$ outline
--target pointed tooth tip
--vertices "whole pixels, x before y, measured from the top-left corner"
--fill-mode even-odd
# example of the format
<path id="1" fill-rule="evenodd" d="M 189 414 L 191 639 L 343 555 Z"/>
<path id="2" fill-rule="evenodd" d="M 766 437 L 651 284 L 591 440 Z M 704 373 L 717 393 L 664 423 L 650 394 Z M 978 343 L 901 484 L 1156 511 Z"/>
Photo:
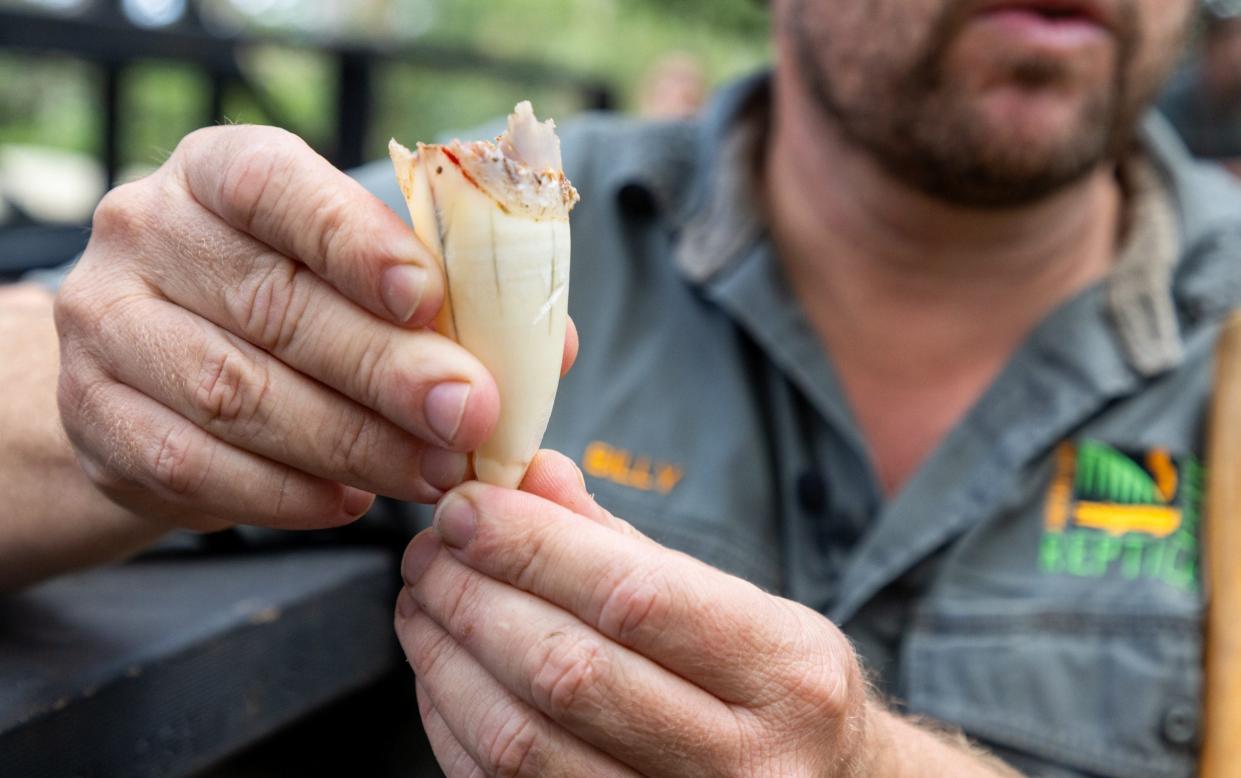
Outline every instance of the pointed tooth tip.
<path id="1" fill-rule="evenodd" d="M 528 121 L 533 124 L 542 125 L 554 130 L 556 126 L 554 119 L 548 118 L 540 122 L 537 117 L 533 109 L 531 100 L 524 100 L 517 103 L 509 119 L 510 129 L 514 121 Z"/>
<path id="2" fill-rule="evenodd" d="M 406 159 L 410 159 L 416 157 L 416 153 L 397 141 L 394 137 L 388 143 L 389 156 L 395 161 Z"/>

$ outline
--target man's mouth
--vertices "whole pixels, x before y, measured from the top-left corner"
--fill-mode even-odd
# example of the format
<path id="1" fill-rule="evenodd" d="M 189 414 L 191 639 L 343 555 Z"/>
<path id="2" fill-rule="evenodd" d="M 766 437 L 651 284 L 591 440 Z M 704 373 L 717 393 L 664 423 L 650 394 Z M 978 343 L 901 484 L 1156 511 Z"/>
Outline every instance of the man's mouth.
<path id="1" fill-rule="evenodd" d="M 1015 43 L 1062 51 L 1100 42 L 1112 34 L 1116 26 L 1117 3 L 1106 0 L 995 0 L 981 4 L 974 21 L 986 25 L 991 33 L 1011 40 Z"/>

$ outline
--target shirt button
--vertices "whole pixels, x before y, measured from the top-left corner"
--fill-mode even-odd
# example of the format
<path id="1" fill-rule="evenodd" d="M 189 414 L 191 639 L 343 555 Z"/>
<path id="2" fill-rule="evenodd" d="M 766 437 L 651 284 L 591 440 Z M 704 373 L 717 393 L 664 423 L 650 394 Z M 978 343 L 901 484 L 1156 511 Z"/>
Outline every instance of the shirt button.
<path id="1" fill-rule="evenodd" d="M 638 183 L 626 183 L 619 191 L 617 195 L 620 206 L 626 211 L 633 215 L 643 218 L 648 218 L 654 215 L 656 210 L 656 203 L 650 190 Z"/>
<path id="2" fill-rule="evenodd" d="M 804 512 L 813 516 L 822 516 L 827 506 L 827 489 L 824 479 L 814 471 L 808 470 L 799 475 L 795 485 L 797 500 Z"/>
<path id="3" fill-rule="evenodd" d="M 1196 746 L 1199 736 L 1199 712 L 1196 706 L 1182 702 L 1173 704 L 1166 712 L 1163 721 L 1163 735 L 1166 741 L 1175 746 L 1187 747 Z"/>

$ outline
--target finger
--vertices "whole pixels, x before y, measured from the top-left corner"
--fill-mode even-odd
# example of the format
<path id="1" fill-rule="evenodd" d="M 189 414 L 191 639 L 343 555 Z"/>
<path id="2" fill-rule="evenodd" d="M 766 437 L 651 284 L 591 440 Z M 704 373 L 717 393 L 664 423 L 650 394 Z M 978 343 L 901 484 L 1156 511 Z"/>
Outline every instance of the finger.
<path id="1" fill-rule="evenodd" d="M 632 525 L 616 517 L 597 503 L 587 491 L 582 473 L 573 460 L 555 451 L 544 449 L 537 452 L 528 469 L 520 486 L 521 490 L 555 503 L 571 511 L 617 531 L 637 537 L 643 537 Z"/>
<path id="2" fill-rule="evenodd" d="M 766 704 L 780 693 L 773 679 L 787 676 L 783 663 L 791 656 L 787 635 L 820 636 L 809 628 L 799 612 L 747 582 L 641 537 L 620 533 L 531 494 L 469 482 L 442 497 L 435 514 L 435 531 L 456 558 L 472 568 L 531 593 L 574 614 L 607 637 L 646 656 L 726 701 L 756 706 Z M 808 655 L 819 655 L 820 650 L 811 646 Z"/>
<path id="3" fill-rule="evenodd" d="M 567 320 L 566 337 L 561 372 L 562 379 L 567 374 L 576 360 L 580 345 L 579 337 L 575 323 L 570 316 Z"/>
<path id="4" fill-rule="evenodd" d="M 481 574 L 465 566 L 443 550 L 433 533 L 422 533 L 409 545 L 402 570 L 418 608 L 448 634 L 454 647 L 462 647 L 497 682 L 571 732 L 645 774 L 687 775 L 719 772 L 717 768 L 738 763 L 738 718 L 726 704 L 640 655 L 610 641 L 572 615 L 543 600 Z"/>
<path id="5" fill-rule="evenodd" d="M 220 518 L 236 524 L 251 524 L 290 529 L 328 528 L 348 523 L 367 511 L 374 495 L 303 473 L 225 444 L 177 414 L 131 388 L 100 374 L 79 370 L 71 373 L 62 371 L 58 397 L 66 431 L 80 455 L 85 471 L 98 488 L 118 503 L 191 529 L 220 529 Z"/>
<path id="6" fill-rule="evenodd" d="M 105 369 L 121 381 L 183 416 L 225 442 L 312 475 L 402 499 L 431 502 L 465 478 L 467 466 L 466 454 L 430 449 L 386 419 L 293 370 L 258 349 L 177 306 L 161 299 L 140 297 L 128 305 L 128 313 L 97 334 Z"/>
<path id="7" fill-rule="evenodd" d="M 416 682 L 416 692 L 423 729 L 439 764 L 447 778 L 488 778 L 456 739 L 443 718 L 431 703 L 428 695 L 420 682 Z"/>
<path id="8" fill-rule="evenodd" d="M 283 254 L 296 258 L 350 299 L 371 312 L 395 322 L 421 326 L 431 321 L 443 301 L 443 283 L 433 258 L 410 228 L 390 209 L 345 173 L 341 173 L 294 134 L 270 127 L 209 128 L 189 135 L 178 147 L 172 159 L 194 198 L 233 227 L 249 234 Z"/>
<path id="9" fill-rule="evenodd" d="M 148 248 L 166 255 L 171 266 L 189 271 L 156 274 L 148 280 L 173 302 L 200 315 L 275 356 L 278 360 L 372 409 L 426 442 L 456 451 L 470 451 L 489 437 L 498 417 L 499 399 L 493 378 L 476 358 L 452 341 L 429 330 L 412 331 L 385 324 L 342 298 L 327 282 L 254 239 L 239 233 L 193 202 L 176 204 L 176 191 L 168 193 L 164 234 L 175 237 Z"/>
<path id="10" fill-rule="evenodd" d="M 398 637 L 431 707 L 441 716 L 450 733 L 486 775 L 566 777 L 635 778 L 637 774 L 576 738 L 518 699 L 501 685 L 447 633 L 425 614 L 415 609 L 398 614 L 396 624 Z"/>

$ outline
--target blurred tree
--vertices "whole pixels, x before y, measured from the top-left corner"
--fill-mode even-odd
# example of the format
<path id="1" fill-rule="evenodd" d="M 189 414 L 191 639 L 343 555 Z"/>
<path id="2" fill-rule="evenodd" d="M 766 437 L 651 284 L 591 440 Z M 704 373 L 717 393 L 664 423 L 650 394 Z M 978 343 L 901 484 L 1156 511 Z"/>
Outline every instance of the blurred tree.
<path id="1" fill-rule="evenodd" d="M 208 27 L 221 34 L 259 34 L 288 41 L 288 45 L 265 45 L 249 48 L 242 65 L 272 104 L 314 144 L 322 146 L 330 138 L 335 81 L 330 61 L 315 49 L 318 43 L 347 41 L 398 50 L 429 44 L 465 46 L 498 58 L 515 57 L 549 63 L 577 75 L 603 78 L 616 87 L 624 109 L 634 106 L 647 66 L 669 52 L 680 51 L 699 61 L 711 84 L 762 65 L 769 57 L 765 0 L 200 0 L 194 4 Z M 562 118 L 581 107 L 575 94 L 560 87 L 395 64 L 380 69 L 375 83 L 376 123 L 366 151 L 379 157 L 390 134 L 411 141 L 470 126 L 507 112 L 517 100 L 530 97 L 541 113 Z M 93 153 L 98 142 L 98 112 L 92 67 L 47 56 L 0 53 L 0 143 L 36 143 Z M 185 133 L 201 122 L 207 86 L 201 75 L 164 63 L 152 63 L 132 70 L 122 93 L 126 108 L 123 161 L 139 170 L 158 163 Z M 230 89 L 223 103 L 229 121 L 247 122 L 271 121 L 243 91 Z M 0 0 L 0 6 L 62 7 L 76 0 Z"/>
<path id="2" fill-rule="evenodd" d="M 658 11 L 668 12 L 676 15 L 687 21 L 706 21 L 717 28 L 745 35 L 751 34 L 756 29 L 765 31 L 767 22 L 766 15 L 767 0 L 637 0 L 639 4 L 646 5 Z"/>

